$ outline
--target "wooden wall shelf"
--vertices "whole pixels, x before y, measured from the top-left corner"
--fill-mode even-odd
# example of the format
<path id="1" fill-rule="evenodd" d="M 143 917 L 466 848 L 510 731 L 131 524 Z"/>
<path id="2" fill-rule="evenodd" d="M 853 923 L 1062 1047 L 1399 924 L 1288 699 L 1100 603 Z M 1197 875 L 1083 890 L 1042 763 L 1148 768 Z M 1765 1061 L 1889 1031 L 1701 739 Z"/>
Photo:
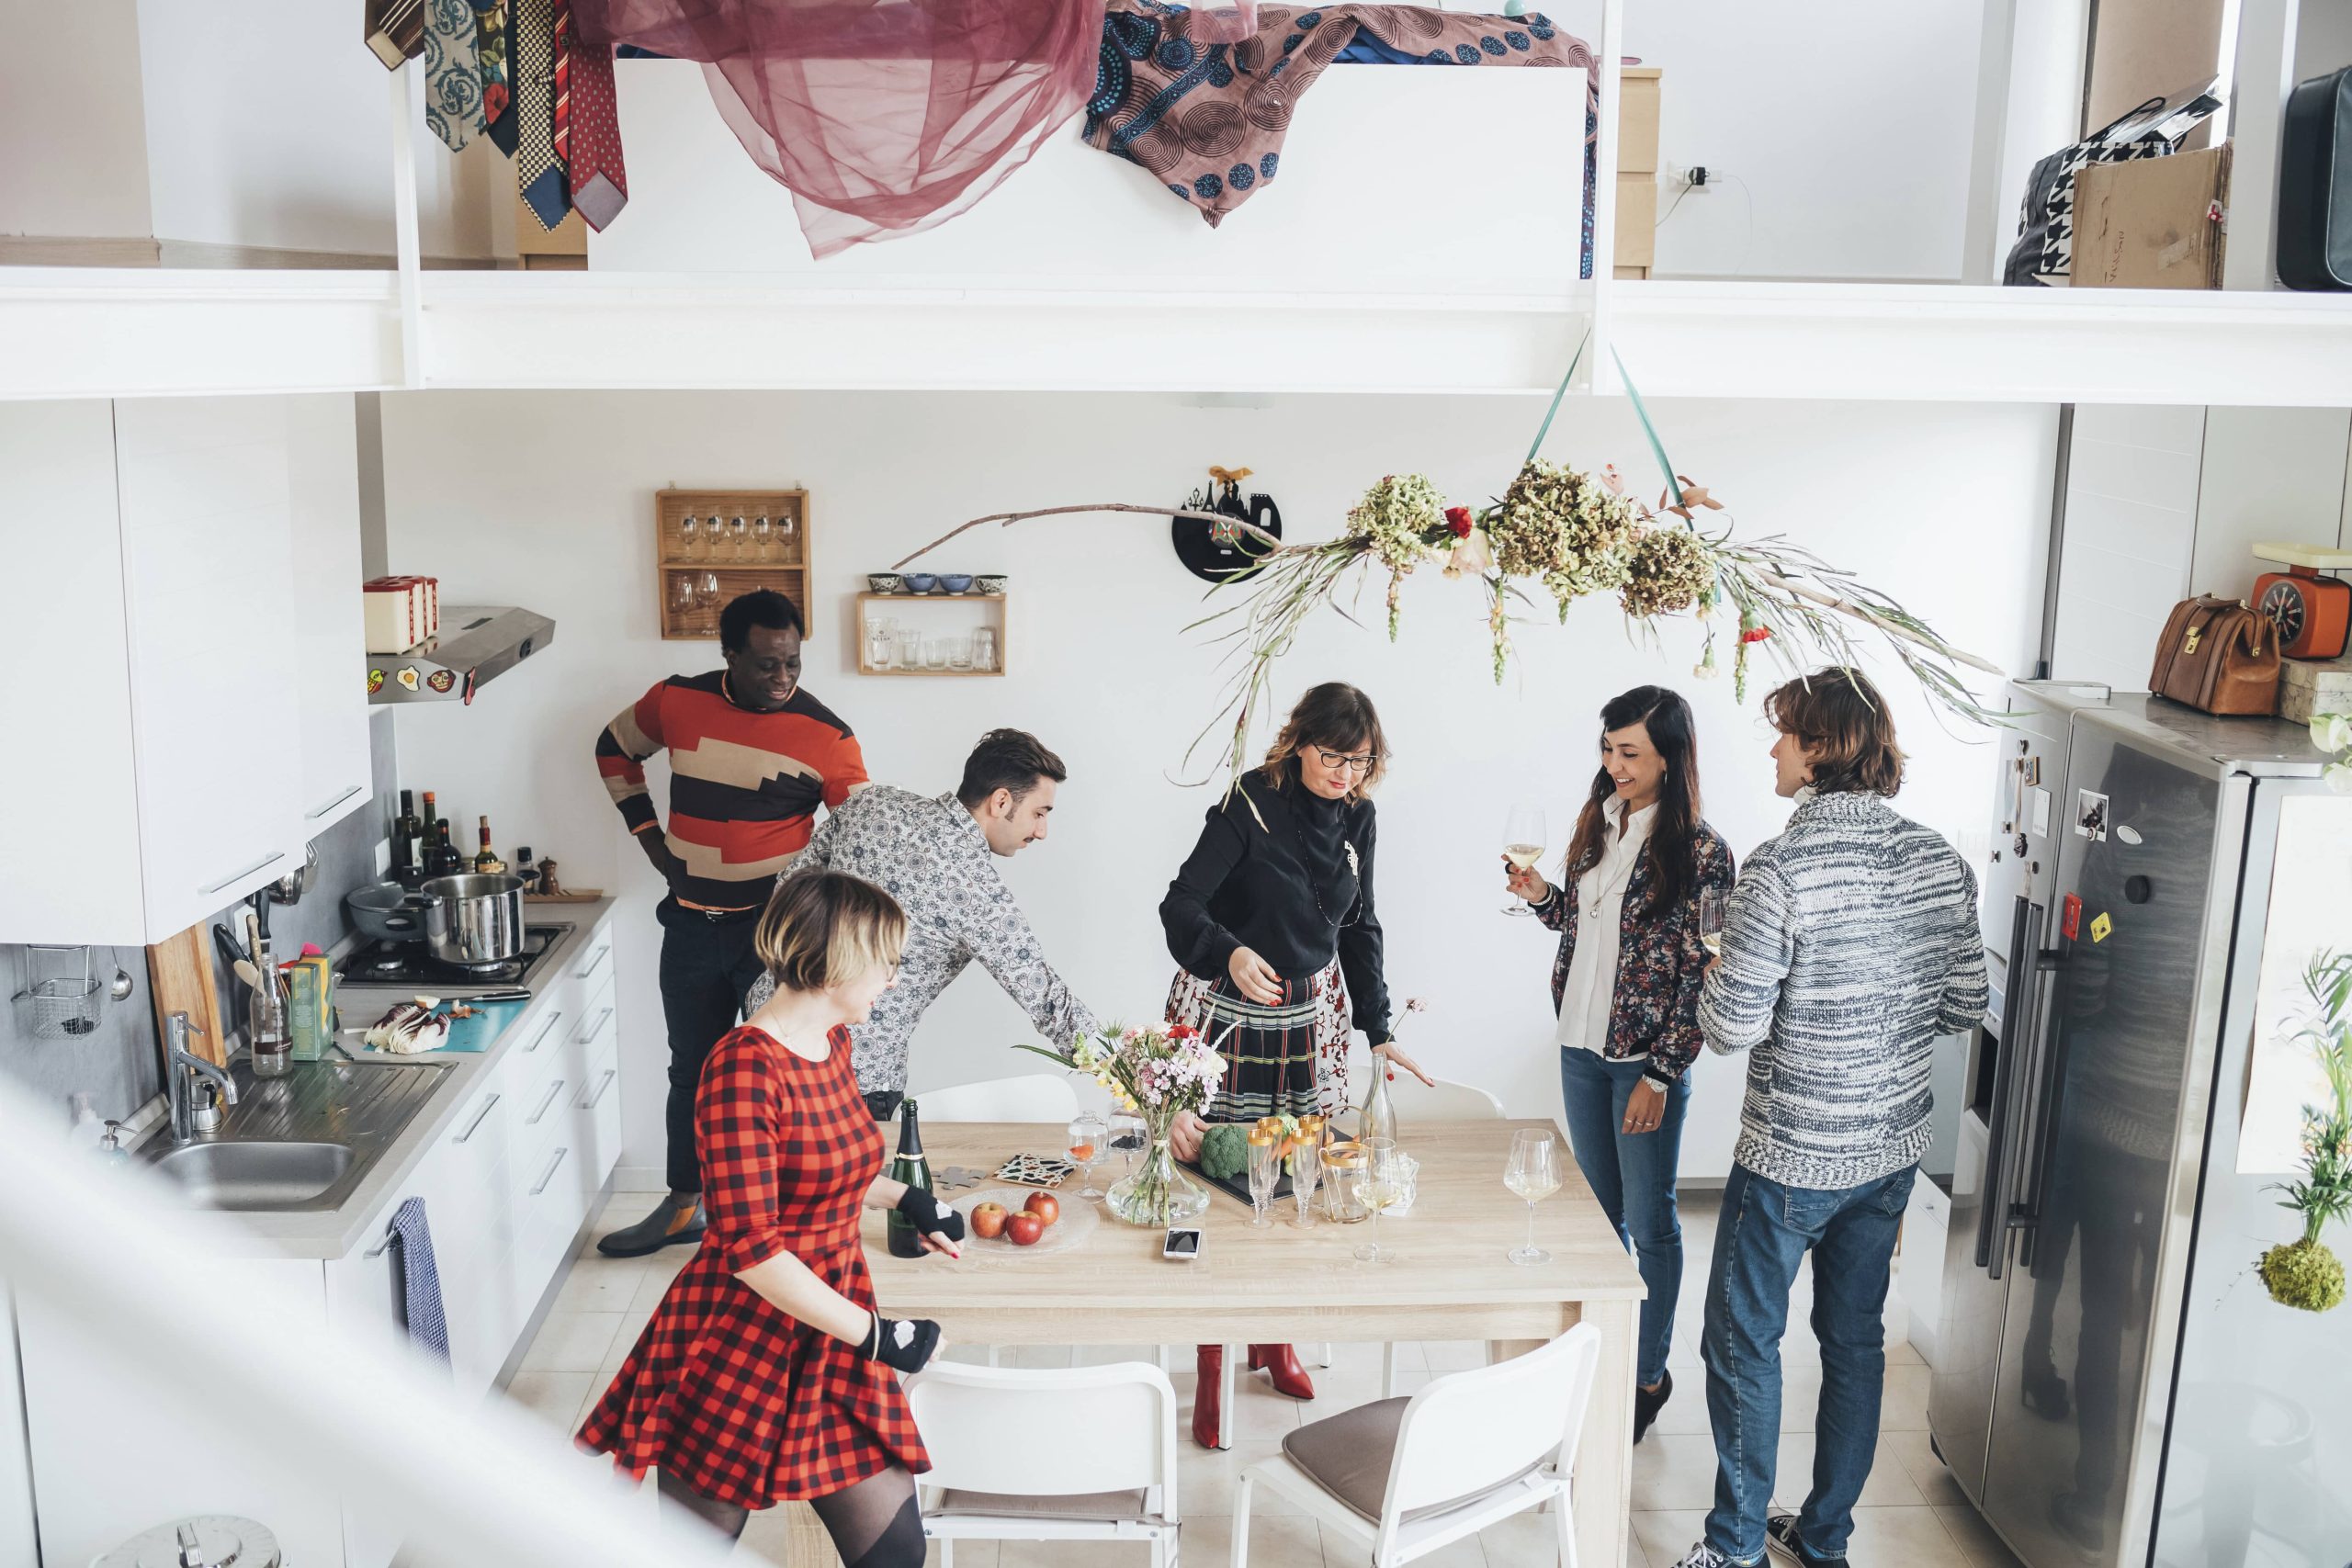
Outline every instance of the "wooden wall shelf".
<path id="1" fill-rule="evenodd" d="M 789 596 L 813 634 L 814 619 L 808 591 L 813 558 L 807 491 L 799 490 L 752 491 L 664 490 L 657 492 L 655 539 L 660 625 L 664 640 L 716 640 L 720 611 L 730 599 L 763 587 Z M 707 590 L 694 604 L 680 603 L 682 583 L 701 585 Z M 769 523 L 768 540 L 763 549 L 755 531 L 761 517 Z M 715 538 L 705 532 L 704 525 L 714 517 L 727 526 Z M 689 516 L 698 525 L 690 543 L 682 525 Z M 730 525 L 740 516 L 746 525 L 739 537 Z M 705 578 L 717 579 L 717 592 L 708 593 Z"/>
<path id="2" fill-rule="evenodd" d="M 967 592 L 963 594 L 880 594 L 868 592 L 857 594 L 857 645 L 860 674 L 876 676 L 947 678 L 998 677 L 1009 672 L 1009 595 Z M 938 631 L 921 634 L 929 638 L 964 637 L 978 629 L 992 632 L 995 644 L 992 668 L 903 667 L 895 646 L 888 666 L 875 663 L 868 632 L 878 618 L 901 619 L 897 612 L 902 607 L 911 612 L 901 625 L 901 631 L 917 629 L 910 624 L 917 619 L 938 626 Z M 959 604 L 979 607 L 979 615 L 956 617 L 940 614 L 948 607 Z"/>

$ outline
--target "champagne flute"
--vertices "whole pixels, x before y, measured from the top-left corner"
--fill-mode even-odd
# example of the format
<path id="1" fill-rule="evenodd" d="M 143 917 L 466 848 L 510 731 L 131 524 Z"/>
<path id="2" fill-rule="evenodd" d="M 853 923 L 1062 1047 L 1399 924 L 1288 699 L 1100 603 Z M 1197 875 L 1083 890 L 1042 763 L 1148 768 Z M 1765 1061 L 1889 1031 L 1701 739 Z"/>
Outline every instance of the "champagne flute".
<path id="1" fill-rule="evenodd" d="M 1380 1246 L 1380 1216 L 1385 1210 L 1395 1205 L 1401 1195 L 1396 1167 L 1396 1149 L 1394 1140 L 1384 1138 L 1363 1138 L 1363 1160 L 1354 1176 L 1356 1198 L 1372 1217 L 1372 1239 L 1353 1250 L 1358 1261 L 1375 1262 L 1392 1261 L 1394 1255 Z"/>
<path id="2" fill-rule="evenodd" d="M 1722 890 L 1713 887 L 1700 889 L 1697 901 L 1698 930 L 1702 946 L 1711 956 L 1719 956 L 1725 913 L 1725 898 Z"/>
<path id="3" fill-rule="evenodd" d="M 1515 870 L 1528 870 L 1543 855 L 1546 836 L 1545 814 L 1534 800 L 1523 799 L 1513 806 L 1508 815 L 1503 836 L 1503 854 Z M 1530 904 L 1515 897 L 1503 912 L 1508 916 L 1525 917 L 1533 914 Z"/>
<path id="4" fill-rule="evenodd" d="M 1292 1181 L 1296 1208 L 1296 1222 L 1299 1228 L 1313 1228 L 1316 1223 L 1314 1201 L 1317 1186 L 1323 1175 L 1321 1156 L 1321 1133 L 1318 1125 L 1313 1135 L 1295 1148 L 1292 1156 Z"/>
<path id="5" fill-rule="evenodd" d="M 1075 1195 L 1082 1200 L 1094 1200 L 1103 1195 L 1091 1186 L 1091 1172 L 1101 1155 L 1107 1137 L 1107 1128 L 1103 1119 L 1091 1111 L 1082 1111 L 1069 1122 L 1067 1131 L 1069 1157 L 1079 1168 L 1081 1177 L 1081 1190 Z"/>
<path id="6" fill-rule="evenodd" d="M 1549 1130 L 1521 1128 L 1513 1134 L 1503 1184 L 1528 1204 L 1528 1238 L 1525 1247 L 1510 1250 L 1506 1255 L 1514 1264 L 1533 1265 L 1551 1262 L 1553 1256 L 1534 1245 L 1535 1203 L 1557 1190 L 1562 1182 L 1557 1141 Z"/>
<path id="7" fill-rule="evenodd" d="M 1248 1184 L 1253 1208 L 1252 1228 L 1269 1228 L 1272 1223 L 1266 1213 L 1281 1174 L 1281 1158 L 1277 1135 L 1263 1129 L 1253 1128 L 1248 1136 L 1249 1161 Z"/>

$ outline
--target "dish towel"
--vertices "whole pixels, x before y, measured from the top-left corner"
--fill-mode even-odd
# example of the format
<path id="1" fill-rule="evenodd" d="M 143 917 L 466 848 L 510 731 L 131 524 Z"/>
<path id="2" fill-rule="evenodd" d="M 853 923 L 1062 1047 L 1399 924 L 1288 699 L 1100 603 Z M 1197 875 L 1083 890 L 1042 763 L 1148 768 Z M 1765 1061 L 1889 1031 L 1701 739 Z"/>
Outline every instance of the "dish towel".
<path id="1" fill-rule="evenodd" d="M 450 1359 L 447 1320 L 424 1199 L 412 1196 L 400 1206 L 390 1224 L 396 1250 L 404 1328 L 413 1343 L 447 1362 Z"/>

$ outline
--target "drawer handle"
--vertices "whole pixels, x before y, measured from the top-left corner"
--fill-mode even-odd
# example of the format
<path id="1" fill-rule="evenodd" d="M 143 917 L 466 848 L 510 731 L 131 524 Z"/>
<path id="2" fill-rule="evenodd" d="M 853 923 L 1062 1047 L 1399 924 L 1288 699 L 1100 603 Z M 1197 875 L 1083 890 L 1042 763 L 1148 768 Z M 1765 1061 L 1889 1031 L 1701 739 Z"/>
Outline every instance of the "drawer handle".
<path id="1" fill-rule="evenodd" d="M 281 851 L 267 856 L 234 872 L 214 883 L 197 889 L 199 896 L 213 894 L 249 874 L 285 858 L 285 852 Z"/>
<path id="2" fill-rule="evenodd" d="M 608 942 L 597 950 L 582 966 L 574 971 L 574 978 L 584 978 L 591 975 L 599 967 L 611 952 L 611 944 Z"/>
<path id="3" fill-rule="evenodd" d="M 575 1036 L 575 1043 L 587 1042 L 602 1032 L 605 1025 L 614 1015 L 615 1008 L 607 1007 L 601 1012 L 594 1022 Z"/>
<path id="4" fill-rule="evenodd" d="M 617 1068 L 606 1070 L 593 1095 L 583 1100 L 576 1108 L 593 1110 L 599 1104 L 617 1075 Z"/>
<path id="5" fill-rule="evenodd" d="M 527 1121 L 527 1125 L 537 1125 L 548 1111 L 566 1085 L 566 1080 L 558 1079 L 549 1089 L 547 1096 L 538 1109 Z"/>
<path id="6" fill-rule="evenodd" d="M 501 1098 L 500 1094 L 493 1092 L 487 1099 L 481 1110 L 462 1133 L 452 1141 L 460 1145 L 467 1143 L 478 1131 Z"/>
<path id="7" fill-rule="evenodd" d="M 355 784 L 323 805 L 305 814 L 305 821 L 315 820 L 330 812 L 361 792 L 363 785 Z"/>
<path id="8" fill-rule="evenodd" d="M 560 1010 L 551 1014 L 530 1045 L 526 1048 L 526 1054 L 534 1054 L 544 1044 L 555 1027 L 565 1015 Z"/>
<path id="9" fill-rule="evenodd" d="M 558 1149 L 539 1181 L 530 1191 L 529 1196 L 536 1198 L 544 1192 L 552 1180 L 562 1161 L 568 1154 L 568 1146 Z"/>

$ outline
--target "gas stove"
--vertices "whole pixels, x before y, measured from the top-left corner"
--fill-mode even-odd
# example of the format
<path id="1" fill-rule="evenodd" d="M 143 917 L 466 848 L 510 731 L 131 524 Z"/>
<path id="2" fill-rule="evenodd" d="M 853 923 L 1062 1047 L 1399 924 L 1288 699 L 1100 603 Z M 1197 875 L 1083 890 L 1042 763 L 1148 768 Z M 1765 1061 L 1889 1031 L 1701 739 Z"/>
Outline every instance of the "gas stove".
<path id="1" fill-rule="evenodd" d="M 444 990 L 458 987 L 506 987 L 522 984 L 546 955 L 573 930 L 569 923 L 526 926 L 521 955 L 484 965 L 462 965 L 439 960 L 421 942 L 397 943 L 375 940 L 352 951 L 339 964 L 338 978 L 345 987 L 430 987 Z"/>

